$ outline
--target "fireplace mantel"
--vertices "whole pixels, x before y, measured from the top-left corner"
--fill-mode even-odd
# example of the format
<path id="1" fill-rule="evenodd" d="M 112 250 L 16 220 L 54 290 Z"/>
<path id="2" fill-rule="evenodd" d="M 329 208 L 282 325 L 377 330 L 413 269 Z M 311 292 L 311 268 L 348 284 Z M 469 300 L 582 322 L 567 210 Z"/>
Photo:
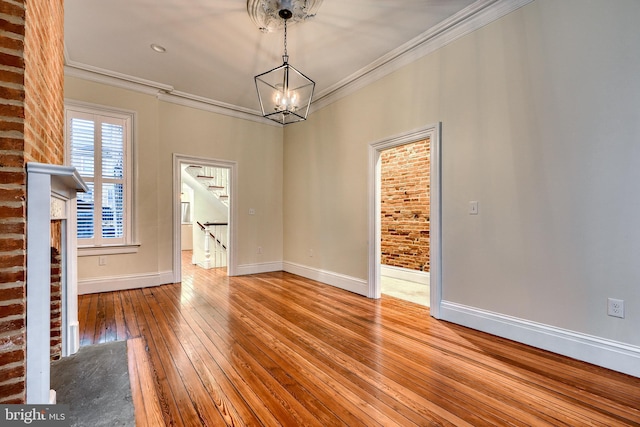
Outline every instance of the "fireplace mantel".
<path id="1" fill-rule="evenodd" d="M 27 342 L 26 351 L 26 395 L 28 404 L 43 404 L 54 403 L 55 395 L 50 389 L 50 293 L 51 275 L 50 248 L 50 231 L 52 218 L 65 221 L 62 237 L 63 241 L 62 308 L 63 323 L 62 334 L 62 355 L 66 356 L 75 353 L 79 346 L 77 307 L 77 260 L 76 237 L 76 192 L 87 192 L 87 187 L 75 168 L 64 166 L 35 163 L 27 163 L 27 249 L 26 304 L 27 308 L 26 331 Z"/>

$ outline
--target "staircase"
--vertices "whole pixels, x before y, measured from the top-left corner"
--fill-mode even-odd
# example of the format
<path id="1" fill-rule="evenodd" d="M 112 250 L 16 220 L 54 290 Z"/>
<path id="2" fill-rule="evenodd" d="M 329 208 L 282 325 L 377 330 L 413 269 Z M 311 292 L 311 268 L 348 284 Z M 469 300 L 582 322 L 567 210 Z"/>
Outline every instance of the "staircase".
<path id="1" fill-rule="evenodd" d="M 190 165 L 184 170 L 190 175 L 208 191 L 212 194 L 222 203 L 229 208 L 229 188 L 228 169 L 196 165 Z"/>
<path id="2" fill-rule="evenodd" d="M 188 192 L 183 188 L 183 192 L 191 194 L 193 205 L 193 215 L 189 221 L 193 224 L 193 254 L 192 263 L 206 269 L 222 267 L 227 266 L 228 232 L 228 215 L 230 203 L 229 194 L 229 169 L 191 164 L 183 168 L 183 187 L 186 183 L 192 190 Z"/>

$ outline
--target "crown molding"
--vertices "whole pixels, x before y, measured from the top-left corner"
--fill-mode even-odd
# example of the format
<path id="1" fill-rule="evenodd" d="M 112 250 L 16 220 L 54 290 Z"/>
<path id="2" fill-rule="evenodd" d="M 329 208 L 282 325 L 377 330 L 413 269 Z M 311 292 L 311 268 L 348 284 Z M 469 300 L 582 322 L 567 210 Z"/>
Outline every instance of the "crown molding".
<path id="1" fill-rule="evenodd" d="M 157 93 L 157 98 L 162 101 L 215 113 L 241 119 L 247 120 L 278 127 L 282 127 L 282 125 L 263 117 L 259 111 L 249 109 L 217 101 L 191 94 L 178 91 L 173 91 L 169 93 L 161 92 Z"/>
<path id="2" fill-rule="evenodd" d="M 94 82 L 154 96 L 159 100 L 228 116 L 276 126 L 282 126 L 270 120 L 263 118 L 259 111 L 253 110 L 217 101 L 207 98 L 175 90 L 168 85 L 94 67 L 67 61 L 65 68 L 65 76 L 75 77 Z"/>
<path id="3" fill-rule="evenodd" d="M 445 46 L 453 41 L 478 29 L 528 4 L 534 0 L 478 0 L 471 5 L 432 28 L 325 90 L 318 92 L 310 107 L 310 114 L 353 93 L 395 71 Z M 229 104 L 196 95 L 174 90 L 173 86 L 71 61 L 65 46 L 65 75 L 131 90 L 155 96 L 160 100 L 238 118 L 275 126 L 282 126 L 261 116 L 259 111 Z"/>
<path id="4" fill-rule="evenodd" d="M 332 86 L 318 93 L 311 105 L 310 114 L 357 91 L 391 73 L 445 46 L 453 41 L 487 25 L 511 12 L 520 8 L 534 0 L 478 0 L 466 8 L 413 39 Z"/>
<path id="5" fill-rule="evenodd" d="M 66 75 L 100 83 L 144 93 L 154 95 L 161 91 L 169 92 L 173 91 L 173 87 L 165 84 L 132 76 L 101 68 L 66 60 L 64 71 Z"/>

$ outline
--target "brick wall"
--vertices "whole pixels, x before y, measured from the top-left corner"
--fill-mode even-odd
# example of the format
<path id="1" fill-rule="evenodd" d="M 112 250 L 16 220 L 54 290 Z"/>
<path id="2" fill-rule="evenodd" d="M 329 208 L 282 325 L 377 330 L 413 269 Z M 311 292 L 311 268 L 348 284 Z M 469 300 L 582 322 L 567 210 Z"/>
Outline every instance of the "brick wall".
<path id="1" fill-rule="evenodd" d="M 25 160 L 61 165 L 64 161 L 64 79 L 63 0 L 25 0 L 26 6 L 25 69 Z"/>
<path id="2" fill-rule="evenodd" d="M 0 0 L 0 26 L 3 32 L 0 42 L 0 327 L 0 403 L 23 403 L 25 398 L 25 340 L 26 290 L 25 285 L 26 249 L 26 176 L 25 163 L 29 161 L 62 164 L 64 147 L 63 132 L 63 0 Z"/>
<path id="3" fill-rule="evenodd" d="M 61 279 L 62 267 L 62 258 L 61 254 L 62 248 L 62 220 L 55 220 L 51 222 L 51 256 L 50 260 L 51 266 L 51 283 L 50 287 L 51 303 L 50 344 L 51 348 L 50 353 L 51 360 L 57 360 L 61 358 L 62 354 L 62 283 Z"/>
<path id="4" fill-rule="evenodd" d="M 384 150 L 381 155 L 381 238 L 382 264 L 416 270 L 429 271 L 429 245 L 430 203 L 429 197 L 430 183 L 430 148 L 428 139 Z"/>

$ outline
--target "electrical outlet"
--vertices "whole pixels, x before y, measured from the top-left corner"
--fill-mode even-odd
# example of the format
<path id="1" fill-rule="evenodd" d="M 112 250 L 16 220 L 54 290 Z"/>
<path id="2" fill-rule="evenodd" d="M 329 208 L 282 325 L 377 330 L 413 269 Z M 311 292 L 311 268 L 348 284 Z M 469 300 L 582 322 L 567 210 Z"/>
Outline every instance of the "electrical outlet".
<path id="1" fill-rule="evenodd" d="M 615 317 L 624 318 L 624 300 L 609 298 L 608 299 L 608 315 L 611 316 Z"/>
<path id="2" fill-rule="evenodd" d="M 104 256 L 99 256 L 98 261 L 99 266 L 105 266 L 107 263 L 106 257 Z"/>

